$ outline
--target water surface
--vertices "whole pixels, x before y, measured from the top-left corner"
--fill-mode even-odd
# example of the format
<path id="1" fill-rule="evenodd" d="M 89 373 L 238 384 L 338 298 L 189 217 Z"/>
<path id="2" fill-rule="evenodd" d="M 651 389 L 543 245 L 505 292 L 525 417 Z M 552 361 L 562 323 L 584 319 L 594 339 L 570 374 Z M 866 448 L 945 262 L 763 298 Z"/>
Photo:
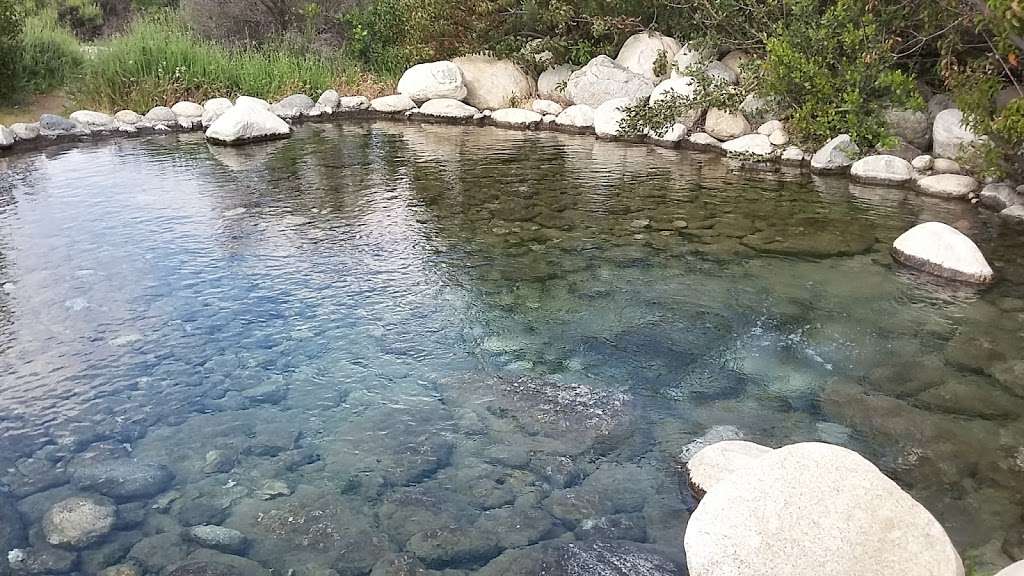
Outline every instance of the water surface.
<path id="1" fill-rule="evenodd" d="M 837 443 L 863 453 L 932 510 L 970 560 L 993 567 L 1022 554 L 1020 493 L 1024 483 L 1024 234 L 967 205 L 793 172 L 752 172 L 717 157 L 554 134 L 384 123 L 357 125 L 307 124 L 291 140 L 238 148 L 212 148 L 195 135 L 152 137 L 63 148 L 0 160 L 0 457 L 7 487 L 37 545 L 41 515 L 55 502 L 86 489 L 74 474 L 84 464 L 150 463 L 167 466 L 175 477 L 155 495 L 119 497 L 119 529 L 79 555 L 79 569 L 88 575 L 130 556 L 153 572 L 203 551 L 177 537 L 183 527 L 216 523 L 242 531 L 251 541 L 242 555 L 277 573 L 363 575 L 381 561 L 421 561 L 432 569 L 507 575 L 524 552 L 541 556 L 567 540 L 652 551 L 678 562 L 690 502 L 680 484 L 675 458 L 704 434 L 731 434 L 774 446 L 811 439 Z M 940 283 L 893 265 L 887 247 L 906 228 L 925 220 L 947 221 L 977 240 L 1001 278 L 985 292 Z"/>

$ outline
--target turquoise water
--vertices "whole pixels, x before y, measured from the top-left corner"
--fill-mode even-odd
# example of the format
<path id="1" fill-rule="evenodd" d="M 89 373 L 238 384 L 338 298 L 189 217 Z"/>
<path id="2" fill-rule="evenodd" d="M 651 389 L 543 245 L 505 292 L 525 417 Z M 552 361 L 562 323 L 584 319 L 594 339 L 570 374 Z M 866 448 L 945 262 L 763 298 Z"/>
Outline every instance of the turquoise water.
<path id="1" fill-rule="evenodd" d="M 306 124 L 290 140 L 238 148 L 212 148 L 195 135 L 152 137 L 53 150 L 0 160 L 0 460 L 8 495 L 0 497 L 0 520 L 24 525 L 6 543 L 45 551 L 40 520 L 50 505 L 72 494 L 107 493 L 118 504 L 119 525 L 60 570 L 91 574 L 129 559 L 155 574 L 187 558 L 231 563 L 237 573 L 364 575 L 409 574 L 419 567 L 450 574 L 533 574 L 630 573 L 609 567 L 622 558 L 645 558 L 651 574 L 682 573 L 681 540 L 691 502 L 681 486 L 676 457 L 709 431 L 736 430 L 749 439 L 774 446 L 813 439 L 843 444 L 867 456 L 935 513 L 966 557 L 995 566 L 1021 553 L 1021 489 L 1024 484 L 1024 235 L 969 205 L 792 172 L 756 172 L 716 157 L 546 133 L 380 123 L 357 125 Z M 983 292 L 933 281 L 892 264 L 887 247 L 907 227 L 927 219 L 948 222 L 976 239 L 1001 278 Z M 249 545 L 227 557 L 179 536 L 198 523 L 223 525 L 246 534 Z M 97 485 L 84 470 L 99 467 L 109 479 Z"/>

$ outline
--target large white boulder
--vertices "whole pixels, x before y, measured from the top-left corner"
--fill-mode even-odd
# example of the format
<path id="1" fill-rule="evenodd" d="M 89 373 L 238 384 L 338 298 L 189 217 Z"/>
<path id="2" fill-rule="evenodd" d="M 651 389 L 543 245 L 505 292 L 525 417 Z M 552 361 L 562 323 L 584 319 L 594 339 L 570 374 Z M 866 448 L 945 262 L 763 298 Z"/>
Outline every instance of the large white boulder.
<path id="1" fill-rule="evenodd" d="M 622 46 L 616 59 L 619 64 L 636 73 L 643 75 L 652 80 L 660 80 L 668 77 L 671 71 L 671 65 L 681 46 L 675 39 L 653 32 L 646 32 L 632 35 Z M 660 60 L 663 65 L 663 69 L 655 70 Z"/>
<path id="2" fill-rule="evenodd" d="M 686 464 L 686 470 L 690 487 L 695 496 L 699 499 L 732 474 L 743 471 L 749 464 L 772 452 L 772 449 L 755 443 L 739 440 L 727 440 L 712 444 L 700 450 Z"/>
<path id="3" fill-rule="evenodd" d="M 537 94 L 541 98 L 562 102 L 567 101 L 565 91 L 565 87 L 569 78 L 580 67 L 570 64 L 562 64 L 548 69 L 542 72 L 537 81 Z"/>
<path id="4" fill-rule="evenodd" d="M 239 100 L 233 107 L 222 114 L 206 131 L 206 138 L 213 143 L 222 144 L 240 144 L 248 142 L 288 137 L 291 132 L 290 126 L 282 119 L 257 103 Z"/>
<path id="5" fill-rule="evenodd" d="M 721 147 L 723 150 L 732 155 L 744 155 L 764 157 L 772 156 L 774 148 L 768 136 L 761 134 L 747 134 L 723 143 Z"/>
<path id="6" fill-rule="evenodd" d="M 226 98 L 214 98 L 204 102 L 203 107 L 204 110 L 201 119 L 203 126 L 208 127 L 222 115 L 233 106 L 232 102 Z"/>
<path id="7" fill-rule="evenodd" d="M 537 91 L 533 79 L 511 60 L 500 60 L 489 56 L 479 55 L 470 55 L 457 58 L 453 61 L 461 70 L 467 93 L 464 99 L 465 102 L 481 110 L 488 109 L 495 110 L 508 107 L 514 99 L 528 99 Z"/>
<path id="8" fill-rule="evenodd" d="M 112 130 L 117 126 L 114 117 L 104 113 L 87 110 L 80 110 L 72 113 L 69 117 L 71 120 L 80 124 L 91 130 Z"/>
<path id="9" fill-rule="evenodd" d="M 705 48 L 700 50 L 696 49 L 689 44 L 684 44 L 673 59 L 672 66 L 671 77 L 681 77 L 690 75 L 689 69 L 695 66 L 702 67 L 714 59 L 715 55 L 714 49 Z"/>
<path id="10" fill-rule="evenodd" d="M 419 113 L 428 116 L 442 118 L 464 119 L 473 118 L 479 111 L 479 110 L 456 99 L 450 98 L 439 98 L 430 100 L 424 103 L 419 109 Z"/>
<path id="11" fill-rule="evenodd" d="M 496 124 L 505 126 L 523 128 L 530 128 L 534 127 L 542 121 L 543 117 L 541 114 L 528 110 L 517 108 L 506 108 L 493 111 L 490 118 Z"/>
<path id="12" fill-rule="evenodd" d="M 693 77 L 681 76 L 664 80 L 655 87 L 650 96 L 649 103 L 652 106 L 675 95 L 685 98 L 692 98 L 697 88 L 697 81 Z M 676 118 L 676 121 L 689 127 L 693 125 L 700 117 L 705 110 L 699 108 L 684 110 L 681 115 Z"/>
<path id="13" fill-rule="evenodd" d="M 948 536 L 933 515 L 859 454 L 841 447 L 817 443 L 803 443 L 780 448 L 762 456 L 716 484 L 689 519 L 684 539 L 688 571 L 691 576 L 819 576 L 826 574 L 837 576 L 963 576 L 963 565 Z"/>
<path id="14" fill-rule="evenodd" d="M 834 171 L 843 169 L 851 165 L 859 152 L 859 147 L 854 143 L 849 135 L 843 134 L 832 139 L 816 152 L 811 159 L 811 166 L 813 170 L 822 171 Z"/>
<path id="15" fill-rule="evenodd" d="M 851 178 L 859 182 L 886 184 L 901 184 L 910 181 L 913 177 L 914 170 L 910 163 L 903 159 L 892 155 L 874 155 L 857 160 L 851 167 Z"/>
<path id="16" fill-rule="evenodd" d="M 933 143 L 933 156 L 954 159 L 969 151 L 972 146 L 980 143 L 980 138 L 972 131 L 963 124 L 963 114 L 959 109 L 952 108 L 941 111 L 936 115 L 932 129 Z"/>
<path id="17" fill-rule="evenodd" d="M 585 104 L 595 108 L 610 100 L 626 97 L 632 101 L 650 96 L 655 88 L 654 82 L 649 78 L 626 68 L 607 56 L 598 56 L 570 76 L 566 88 L 566 95 L 574 104 Z"/>
<path id="18" fill-rule="evenodd" d="M 591 106 L 585 105 L 573 105 L 564 109 L 562 113 L 557 116 L 555 122 L 558 125 L 566 127 L 582 129 L 594 127 L 594 122 L 595 110 Z"/>
<path id="19" fill-rule="evenodd" d="M 731 112 L 716 108 L 711 108 L 707 113 L 704 124 L 704 131 L 721 141 L 731 140 L 750 133 L 752 130 L 751 126 L 742 113 L 738 112 Z"/>
<path id="20" fill-rule="evenodd" d="M 926 195 L 944 198 L 966 198 L 978 189 L 979 183 L 973 178 L 969 176 L 953 174 L 939 174 L 920 179 L 916 183 L 918 191 Z"/>
<path id="21" fill-rule="evenodd" d="M 413 109 L 417 106 L 414 101 L 406 95 L 402 94 L 386 96 L 373 99 L 369 104 L 369 108 L 374 111 L 384 113 L 400 113 Z"/>
<path id="22" fill-rule="evenodd" d="M 950 226 L 939 222 L 928 222 L 916 226 L 903 234 L 893 243 L 892 252 L 895 259 L 904 264 L 940 277 L 985 285 L 993 280 L 994 274 L 981 251 L 968 237 Z"/>
<path id="23" fill-rule="evenodd" d="M 461 69 L 451 61 L 440 61 L 428 63 L 418 64 L 406 70 L 398 83 L 397 92 L 408 96 L 418 104 L 434 99 L 452 99 L 461 100 L 466 97 L 467 91 Z"/>
<path id="24" fill-rule="evenodd" d="M 595 110 L 594 117 L 594 127 L 596 135 L 603 138 L 613 138 L 619 136 L 620 128 L 620 124 L 625 115 L 622 109 L 633 103 L 629 98 L 620 98 L 607 101 L 601 105 Z"/>

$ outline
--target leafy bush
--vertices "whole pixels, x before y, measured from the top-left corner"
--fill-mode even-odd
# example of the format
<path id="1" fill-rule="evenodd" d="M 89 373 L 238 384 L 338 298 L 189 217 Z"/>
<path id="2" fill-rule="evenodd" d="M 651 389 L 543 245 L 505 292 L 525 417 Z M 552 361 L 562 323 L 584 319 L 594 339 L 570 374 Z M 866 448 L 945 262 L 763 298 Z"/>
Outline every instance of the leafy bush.
<path id="1" fill-rule="evenodd" d="M 354 5 L 355 0 L 193 0 L 184 0 L 182 4 L 187 21 L 200 36 L 233 45 L 246 45 L 272 43 L 284 34 L 301 34 L 309 40 L 316 38 L 329 38 L 328 45 L 340 41 L 341 25 L 338 17 Z"/>
<path id="2" fill-rule="evenodd" d="M 22 26 L 22 15 L 19 6 L 15 0 L 0 0 L 0 78 L 8 79 L 0 83 L 0 101 L 10 100 L 16 95 L 18 87 L 17 82 L 11 80 L 18 78 L 17 74 L 21 61 L 21 53 L 20 38 Z"/>
<path id="3" fill-rule="evenodd" d="M 256 48 L 230 48 L 196 37 L 173 12 L 161 12 L 140 19 L 124 35 L 111 39 L 85 67 L 82 78 L 76 85 L 73 96 L 80 105 L 109 110 L 125 107 L 144 111 L 155 105 L 168 105 L 180 100 L 202 101 L 211 97 L 248 95 L 274 100 L 298 91 L 313 95 L 353 78 L 356 73 L 341 61 L 301 52 L 294 47 L 279 45 Z"/>

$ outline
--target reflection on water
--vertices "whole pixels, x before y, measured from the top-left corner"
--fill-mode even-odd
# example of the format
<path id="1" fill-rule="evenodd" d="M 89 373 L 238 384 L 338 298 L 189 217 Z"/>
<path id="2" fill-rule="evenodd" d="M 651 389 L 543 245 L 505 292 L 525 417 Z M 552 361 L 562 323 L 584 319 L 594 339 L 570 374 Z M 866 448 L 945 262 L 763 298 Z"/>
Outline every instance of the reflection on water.
<path id="1" fill-rule="evenodd" d="M 1019 494 L 1024 483 L 1024 299 L 1024 236 L 968 206 L 793 172 L 751 173 L 718 158 L 560 135 L 426 125 L 306 125 L 289 141 L 239 148 L 211 148 L 193 136 L 149 138 L 49 151 L 0 161 L 0 456 L 8 495 L 0 495 L 0 521 L 26 529 L 0 531 L 0 546 L 47 550 L 39 524 L 48 507 L 72 494 L 101 492 L 115 499 L 120 519 L 113 532 L 77 554 L 78 571 L 91 574 L 127 559 L 154 573 L 184 560 L 227 563 L 235 573 L 362 574 L 404 574 L 417 566 L 451 573 L 520 574 L 558 561 L 582 567 L 606 559 L 677 571 L 689 503 L 680 493 L 673 457 L 714 427 L 733 426 L 750 439 L 772 445 L 815 439 L 844 444 L 875 461 L 934 512 L 972 562 L 995 566 L 1024 555 Z M 945 221 L 972 235 L 991 258 L 1002 280 L 983 293 L 941 284 L 892 265 L 886 247 L 906 228 L 927 218 Z M 229 550 L 181 536 L 183 527 L 218 524 L 243 532 L 249 544 Z"/>

